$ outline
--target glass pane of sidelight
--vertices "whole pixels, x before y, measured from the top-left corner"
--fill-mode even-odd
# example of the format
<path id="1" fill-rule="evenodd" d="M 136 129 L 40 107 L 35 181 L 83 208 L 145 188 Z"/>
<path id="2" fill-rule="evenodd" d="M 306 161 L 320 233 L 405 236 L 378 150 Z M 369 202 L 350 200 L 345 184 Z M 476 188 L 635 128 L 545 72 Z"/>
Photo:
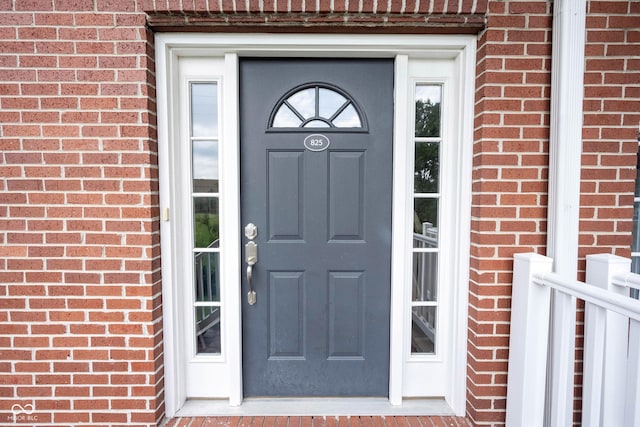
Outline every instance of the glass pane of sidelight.
<path id="1" fill-rule="evenodd" d="M 217 83 L 191 83 L 191 137 L 216 137 L 218 134 L 218 110 L 217 87 Z"/>
<path id="2" fill-rule="evenodd" d="M 414 203 L 413 248 L 438 248 L 438 199 L 415 198 Z"/>
<path id="3" fill-rule="evenodd" d="M 218 159 L 218 142 L 214 140 L 193 140 L 192 145 L 193 183 L 193 192 L 198 193 L 217 193 L 219 187 L 218 182 L 219 178 Z"/>
<path id="4" fill-rule="evenodd" d="M 640 273 L 640 257 L 636 255 L 640 252 L 640 202 L 635 202 L 634 205 L 633 223 L 631 248 L 632 254 L 631 261 L 632 259 L 631 267 L 631 271 L 636 273 Z M 638 296 L 638 291 L 632 292 L 632 297 L 637 298 Z"/>
<path id="5" fill-rule="evenodd" d="M 640 148 L 637 154 L 636 175 L 634 197 L 635 195 L 633 220 L 632 241 L 631 247 L 632 257 L 631 271 L 635 273 L 640 273 L 640 248 L 640 168 Z M 631 298 L 639 299 L 640 295 L 640 291 L 632 289 L 631 292 Z M 640 133 L 637 141 L 640 143 Z"/>
<path id="6" fill-rule="evenodd" d="M 635 190 L 634 194 L 635 198 L 634 205 L 632 239 L 631 249 L 632 253 L 637 254 L 640 250 L 640 179 L 640 150 L 637 155 L 636 177 L 635 184 Z M 635 256 L 632 260 L 632 272 L 640 272 L 640 264 Z"/>
<path id="7" fill-rule="evenodd" d="M 435 354 L 435 347 L 437 330 L 436 319 L 437 308 L 433 306 L 418 306 L 412 308 L 412 323 L 411 340 L 411 353 L 416 354 Z"/>
<path id="8" fill-rule="evenodd" d="M 194 254 L 194 263 L 195 269 L 194 273 L 195 279 L 195 302 L 220 302 L 220 285 L 219 262 L 219 254 L 214 252 L 200 252 Z"/>
<path id="9" fill-rule="evenodd" d="M 436 142 L 424 142 L 416 141 L 415 146 L 414 175 L 414 193 L 435 193 L 439 192 L 439 153 L 440 143 Z"/>
<path id="10" fill-rule="evenodd" d="M 438 258 L 438 254 L 433 252 L 413 252 L 412 285 L 412 301 L 437 301 L 437 290 Z"/>
<path id="11" fill-rule="evenodd" d="M 441 134 L 441 109 L 442 87 L 438 85 L 421 84 L 416 86 L 415 95 L 415 137 L 439 137 Z"/>
<path id="12" fill-rule="evenodd" d="M 196 197 L 194 200 L 194 236 L 195 248 L 204 248 L 219 247 L 219 220 L 218 197 Z"/>
<path id="13" fill-rule="evenodd" d="M 197 353 L 217 354 L 221 354 L 221 333 L 220 322 L 221 318 L 220 313 L 220 307 L 195 307 L 196 335 Z"/>
<path id="14" fill-rule="evenodd" d="M 640 197 L 640 148 L 637 154 L 636 172 L 635 187 L 634 196 L 636 197 Z M 640 135 L 639 137 L 639 145 L 640 143 Z"/>

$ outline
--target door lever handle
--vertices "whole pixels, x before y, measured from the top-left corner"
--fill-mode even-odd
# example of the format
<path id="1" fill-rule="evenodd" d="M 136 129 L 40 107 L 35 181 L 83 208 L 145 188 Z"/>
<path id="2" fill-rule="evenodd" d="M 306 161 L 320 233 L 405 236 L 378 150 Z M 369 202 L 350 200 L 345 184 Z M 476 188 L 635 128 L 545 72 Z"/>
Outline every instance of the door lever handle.
<path id="1" fill-rule="evenodd" d="M 253 305 L 256 303 L 257 297 L 256 293 L 253 289 L 252 284 L 252 270 L 253 266 L 248 264 L 247 269 L 247 279 L 249 290 L 248 294 L 247 295 L 248 303 L 249 305 Z"/>
<path id="2" fill-rule="evenodd" d="M 257 296 L 255 291 L 252 285 L 253 266 L 258 262 L 258 256 L 257 245 L 253 240 L 245 244 L 245 255 L 246 263 L 248 264 L 247 269 L 247 281 L 249 290 L 247 296 L 249 306 L 250 305 L 254 305 L 257 300 Z"/>

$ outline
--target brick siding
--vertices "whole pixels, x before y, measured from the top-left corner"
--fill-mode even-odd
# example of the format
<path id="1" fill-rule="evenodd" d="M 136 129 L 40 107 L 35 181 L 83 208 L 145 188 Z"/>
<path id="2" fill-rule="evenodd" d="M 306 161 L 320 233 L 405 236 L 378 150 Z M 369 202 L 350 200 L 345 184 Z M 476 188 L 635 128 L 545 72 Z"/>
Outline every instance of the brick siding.
<path id="1" fill-rule="evenodd" d="M 270 28 L 274 31 L 445 32 L 475 32 L 486 22 L 486 29 L 479 35 L 474 146 L 468 358 L 468 417 L 475 425 L 499 425 L 504 422 L 510 307 L 512 254 L 526 251 L 545 252 L 546 238 L 551 38 L 551 3 L 541 1 L 432 0 L 285 1 L 181 0 L 0 0 L 0 374 L 0 417 L 9 416 L 13 403 L 36 404 L 37 422 L 49 424 L 126 425 L 157 425 L 164 415 L 155 80 L 152 33 L 147 24 L 156 30 L 185 29 L 240 31 Z M 588 20 L 580 238 L 580 270 L 586 254 L 605 251 L 629 256 L 637 127 L 640 120 L 640 2 L 631 1 L 589 1 Z"/>
<path id="2" fill-rule="evenodd" d="M 469 314 L 468 415 L 478 425 L 500 425 L 504 423 L 513 253 L 531 251 L 546 254 L 547 189 L 549 128 L 552 4 L 548 2 L 489 1 L 487 29 L 480 35 L 476 87 L 476 115 L 473 181 L 470 300 Z M 640 51 L 640 8 L 637 1 L 588 1 L 587 6 L 587 32 L 582 169 L 579 263 L 580 278 L 584 278 L 585 254 L 601 252 L 629 256 L 631 233 L 638 125 L 640 121 L 639 64 L 632 53 Z M 582 326 L 579 321 L 577 354 L 580 358 Z M 579 364 L 575 391 L 580 391 L 581 377 Z"/>
<path id="3" fill-rule="evenodd" d="M 590 1 L 588 6 L 585 60 L 585 76 L 583 141 L 579 251 L 579 279 L 584 280 L 586 264 L 585 256 L 594 253 L 612 253 L 626 257 L 630 257 L 633 208 L 633 198 L 638 147 L 637 139 L 640 122 L 640 61 L 636 52 L 640 51 L 640 3 L 632 1 Z M 577 357 L 581 359 L 583 343 L 583 312 L 579 311 L 577 331 Z M 576 378 L 576 395 L 581 395 L 582 367 L 579 363 Z M 579 423 L 581 402 L 576 400 L 574 422 Z"/>
<path id="4" fill-rule="evenodd" d="M 231 31 L 327 31 L 370 32 L 390 31 L 399 32 L 476 32 L 483 25 L 487 0 L 403 0 L 267 0 L 263 1 L 251 0 L 242 1 L 226 0 L 199 0 L 194 1 L 147 1 L 150 25 L 160 30 L 173 30 L 178 29 L 184 31 L 212 30 Z"/>
<path id="5" fill-rule="evenodd" d="M 640 15 L 640 3 L 623 1 L 591 1 L 588 6 L 583 139 L 580 255 L 581 259 L 580 269 L 584 272 L 584 257 L 588 254 L 600 252 L 604 249 L 621 256 L 630 256 L 630 239 L 634 183 L 636 175 L 636 161 L 638 128 L 640 124 Z"/>
<path id="6" fill-rule="evenodd" d="M 533 251 L 544 254 L 546 242 L 547 194 L 551 48 L 551 4 L 547 2 L 489 1 L 487 28 L 479 37 L 476 86 L 476 117 L 473 174 L 473 184 L 468 358 L 468 416 L 479 425 L 503 424 L 505 416 L 512 266 L 513 253 Z"/>
<path id="7" fill-rule="evenodd" d="M 145 15 L 119 7 L 127 2 L 55 0 L 26 1 L 0 1 L 0 58 L 0 403 L 0 424 L 6 423 L 13 404 L 34 404 L 38 423 L 154 425 L 163 416 L 158 181 L 153 50 L 153 34 L 145 29 Z"/>

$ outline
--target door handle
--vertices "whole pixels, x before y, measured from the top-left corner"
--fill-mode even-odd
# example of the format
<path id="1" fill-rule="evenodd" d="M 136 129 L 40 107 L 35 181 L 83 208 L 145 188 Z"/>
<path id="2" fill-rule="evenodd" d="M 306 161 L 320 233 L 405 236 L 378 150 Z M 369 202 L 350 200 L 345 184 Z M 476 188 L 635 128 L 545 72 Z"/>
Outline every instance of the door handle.
<path id="1" fill-rule="evenodd" d="M 249 241 L 245 246 L 245 258 L 247 265 L 247 281 L 249 290 L 247 295 L 248 305 L 254 305 L 257 300 L 257 296 L 252 284 L 253 266 L 257 263 L 258 259 L 258 248 L 257 244 L 253 241 Z"/>
<path id="2" fill-rule="evenodd" d="M 247 280 L 249 288 L 249 291 L 247 295 L 248 303 L 250 305 L 254 305 L 256 302 L 257 298 L 256 292 L 253 290 L 252 285 L 252 265 L 248 265 L 247 268 Z"/>

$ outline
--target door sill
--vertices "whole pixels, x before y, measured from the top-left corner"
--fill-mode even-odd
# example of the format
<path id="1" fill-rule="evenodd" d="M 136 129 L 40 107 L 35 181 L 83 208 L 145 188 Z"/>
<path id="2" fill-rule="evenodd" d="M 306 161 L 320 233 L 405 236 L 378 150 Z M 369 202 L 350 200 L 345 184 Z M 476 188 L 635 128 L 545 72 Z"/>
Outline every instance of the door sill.
<path id="1" fill-rule="evenodd" d="M 454 416 L 456 412 L 441 398 L 417 399 L 404 399 L 401 405 L 391 405 L 387 398 L 246 398 L 240 406 L 230 406 L 227 400 L 191 399 L 186 401 L 182 408 L 177 412 L 176 417 L 215 416 L 359 416 Z"/>

